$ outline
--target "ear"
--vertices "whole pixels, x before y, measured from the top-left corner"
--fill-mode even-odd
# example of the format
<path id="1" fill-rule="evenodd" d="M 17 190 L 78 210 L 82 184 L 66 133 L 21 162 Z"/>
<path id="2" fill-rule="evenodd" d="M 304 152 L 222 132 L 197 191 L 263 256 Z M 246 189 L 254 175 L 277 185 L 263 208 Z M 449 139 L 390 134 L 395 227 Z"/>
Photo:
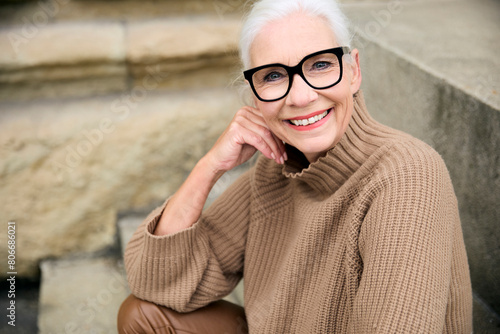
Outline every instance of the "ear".
<path id="1" fill-rule="evenodd" d="M 351 90 L 353 94 L 357 92 L 360 88 L 362 80 L 362 76 L 361 71 L 359 59 L 359 52 L 356 48 L 351 51 L 351 56 L 352 60 L 348 65 L 352 70 L 351 81 L 350 86 L 351 84 Z"/>

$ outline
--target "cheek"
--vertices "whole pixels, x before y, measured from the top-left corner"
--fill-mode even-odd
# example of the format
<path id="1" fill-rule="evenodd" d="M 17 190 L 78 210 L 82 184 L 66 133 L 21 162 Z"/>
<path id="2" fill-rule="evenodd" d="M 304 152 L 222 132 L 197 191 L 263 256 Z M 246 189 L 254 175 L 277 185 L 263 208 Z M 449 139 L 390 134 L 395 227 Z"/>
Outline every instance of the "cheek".
<path id="1" fill-rule="evenodd" d="M 328 90 L 328 96 L 329 96 L 331 100 L 337 101 L 341 103 L 345 103 L 345 101 L 353 95 L 350 92 L 349 86 L 347 85 L 345 80 L 342 81 L 342 82 Z"/>
<path id="2" fill-rule="evenodd" d="M 264 119 L 268 125 L 270 125 L 278 120 L 279 115 L 281 108 L 280 109 L 280 104 L 275 102 L 266 102 L 266 103 L 259 101 L 256 105 L 258 110 L 260 111 Z"/>

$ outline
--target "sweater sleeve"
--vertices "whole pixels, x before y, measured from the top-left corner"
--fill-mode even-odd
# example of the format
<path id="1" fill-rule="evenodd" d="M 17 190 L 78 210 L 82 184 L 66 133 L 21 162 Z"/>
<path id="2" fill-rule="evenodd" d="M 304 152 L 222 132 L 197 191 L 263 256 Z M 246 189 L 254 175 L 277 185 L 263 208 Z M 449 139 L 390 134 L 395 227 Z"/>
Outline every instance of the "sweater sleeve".
<path id="1" fill-rule="evenodd" d="M 456 199 L 446 167 L 437 153 L 412 147 L 402 154 L 393 153 L 387 164 L 380 167 L 381 177 L 372 191 L 372 199 L 361 227 L 359 239 L 359 247 L 363 268 L 349 324 L 349 333 L 472 333 L 471 291 L 468 267 L 458 213 Z"/>
<path id="2" fill-rule="evenodd" d="M 202 215 L 199 221 L 190 228 L 168 236 L 153 236 L 154 230 L 168 201 L 162 206 L 152 212 L 138 228 L 127 246 L 125 254 L 125 264 L 129 285 L 133 294 L 139 298 L 169 307 L 179 312 L 187 312 L 197 309 L 222 298 L 232 291 L 242 277 L 244 254 L 249 217 L 250 197 L 249 171 L 233 183 Z"/>

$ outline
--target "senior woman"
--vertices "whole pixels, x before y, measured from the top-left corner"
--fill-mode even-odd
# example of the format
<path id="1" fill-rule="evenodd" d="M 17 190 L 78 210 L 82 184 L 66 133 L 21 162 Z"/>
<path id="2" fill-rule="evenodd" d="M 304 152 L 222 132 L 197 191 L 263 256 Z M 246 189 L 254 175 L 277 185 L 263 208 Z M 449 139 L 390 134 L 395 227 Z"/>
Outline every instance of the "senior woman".
<path id="1" fill-rule="evenodd" d="M 439 155 L 424 143 L 410 136 L 377 123 L 369 116 L 360 90 L 361 76 L 358 50 L 351 49 L 346 20 L 334 0 L 263 0 L 255 3 L 243 27 L 240 46 L 245 78 L 253 92 L 253 104 L 240 109 L 213 147 L 197 164 L 182 186 L 163 206 L 152 212 L 135 233 L 126 250 L 125 262 L 132 294 L 124 303 L 119 314 L 119 331 L 125 333 L 246 333 L 266 333 L 471 333 L 471 289 L 467 261 L 455 196 L 447 169 Z M 258 150 L 262 153 L 255 165 L 241 177 L 202 214 L 202 210 L 210 190 L 221 175 L 251 158 Z M 245 277 L 244 308 L 219 300 L 232 291 L 241 277 Z"/>

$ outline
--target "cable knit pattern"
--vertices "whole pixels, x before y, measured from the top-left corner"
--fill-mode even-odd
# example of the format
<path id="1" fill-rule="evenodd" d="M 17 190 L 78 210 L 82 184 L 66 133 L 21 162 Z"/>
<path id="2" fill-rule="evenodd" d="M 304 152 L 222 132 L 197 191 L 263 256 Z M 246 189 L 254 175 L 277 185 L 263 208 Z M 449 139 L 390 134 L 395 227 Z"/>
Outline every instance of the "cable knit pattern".
<path id="1" fill-rule="evenodd" d="M 410 136 L 377 123 L 367 113 L 363 98 L 360 92 L 355 98 L 355 108 L 347 131 L 338 144 L 322 158 L 309 165 L 302 154 L 288 146 L 289 161 L 283 167 L 263 157 L 206 210 L 199 221 L 189 229 L 170 236 L 158 237 L 152 234 L 164 206 L 152 212 L 135 233 L 126 250 L 125 260 L 130 287 L 135 296 L 185 312 L 199 308 L 230 293 L 241 278 L 245 278 L 245 307 L 250 333 L 371 333 L 472 333 L 472 299 L 468 265 L 455 196 L 448 172 L 440 156 L 426 144 Z"/>

